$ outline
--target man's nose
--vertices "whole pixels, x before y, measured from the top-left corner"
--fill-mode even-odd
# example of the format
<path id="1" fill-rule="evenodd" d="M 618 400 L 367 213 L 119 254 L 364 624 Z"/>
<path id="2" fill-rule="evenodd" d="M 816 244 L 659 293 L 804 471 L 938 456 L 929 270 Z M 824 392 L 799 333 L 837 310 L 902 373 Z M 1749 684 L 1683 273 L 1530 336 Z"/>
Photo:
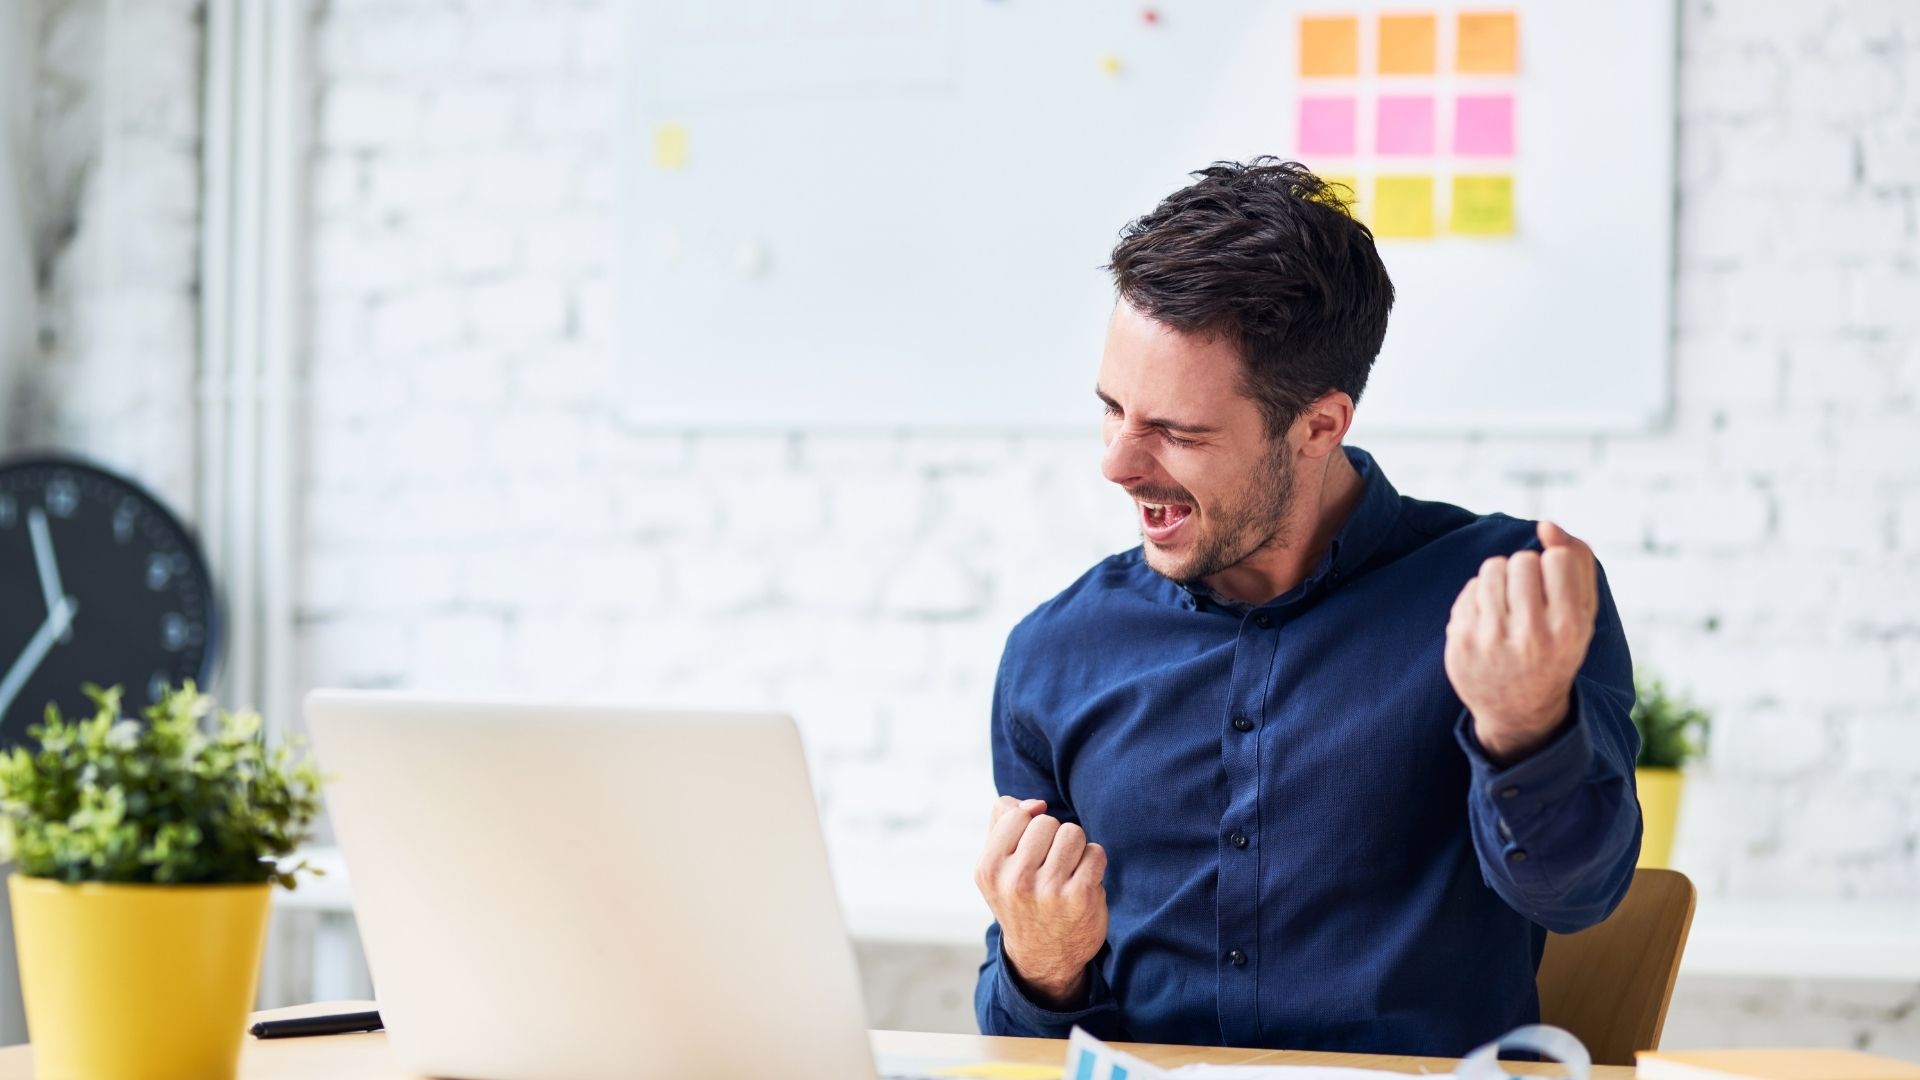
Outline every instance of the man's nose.
<path id="1" fill-rule="evenodd" d="M 1138 440 L 1124 431 L 1117 431 L 1109 442 L 1102 459 L 1102 472 L 1106 479 L 1124 487 L 1133 485 L 1145 478 L 1151 467 L 1151 457 L 1140 446 Z"/>

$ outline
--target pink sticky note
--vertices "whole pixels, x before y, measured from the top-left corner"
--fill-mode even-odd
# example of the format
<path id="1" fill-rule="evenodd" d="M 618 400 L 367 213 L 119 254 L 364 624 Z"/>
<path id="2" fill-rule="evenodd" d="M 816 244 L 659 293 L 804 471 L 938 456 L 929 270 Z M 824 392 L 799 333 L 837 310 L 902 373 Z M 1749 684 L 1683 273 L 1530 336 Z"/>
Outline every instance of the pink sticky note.
<path id="1" fill-rule="evenodd" d="M 1456 102 L 1454 137 L 1454 152 L 1461 155 L 1482 156 L 1511 156 L 1514 152 L 1513 111 L 1514 103 L 1512 95 L 1461 95 Z"/>
<path id="2" fill-rule="evenodd" d="M 1298 140 L 1300 152 L 1304 155 L 1324 155 L 1351 156 L 1355 153 L 1356 102 L 1352 96 L 1304 97 L 1300 100 Z"/>
<path id="3" fill-rule="evenodd" d="M 1376 136 L 1376 152 L 1383 155 L 1432 155 L 1435 146 L 1434 99 L 1431 95 L 1382 95 L 1378 102 Z"/>

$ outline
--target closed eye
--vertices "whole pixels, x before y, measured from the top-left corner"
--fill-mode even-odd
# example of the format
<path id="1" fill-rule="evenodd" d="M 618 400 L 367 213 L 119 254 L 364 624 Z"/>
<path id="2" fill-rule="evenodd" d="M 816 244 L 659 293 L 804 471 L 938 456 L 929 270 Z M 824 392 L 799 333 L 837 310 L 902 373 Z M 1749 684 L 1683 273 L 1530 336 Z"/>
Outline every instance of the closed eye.
<path id="1" fill-rule="evenodd" d="M 1177 445 L 1195 445 L 1204 440 L 1175 436 L 1170 433 L 1176 430 L 1189 432 L 1194 435 L 1213 435 L 1220 431 L 1217 427 L 1159 417 L 1142 417 L 1141 426 L 1158 431 L 1171 442 Z M 1123 413 L 1117 401 L 1096 386 L 1096 395 L 1103 405 L 1105 414 L 1110 417 L 1122 417 Z"/>
<path id="2" fill-rule="evenodd" d="M 1174 434 L 1167 428 L 1155 426 L 1152 429 L 1171 445 L 1182 447 L 1190 447 L 1198 444 L 1198 440 L 1182 437 Z M 1104 406 L 1106 415 L 1110 417 L 1120 417 L 1120 411 L 1116 405 L 1108 404 Z"/>

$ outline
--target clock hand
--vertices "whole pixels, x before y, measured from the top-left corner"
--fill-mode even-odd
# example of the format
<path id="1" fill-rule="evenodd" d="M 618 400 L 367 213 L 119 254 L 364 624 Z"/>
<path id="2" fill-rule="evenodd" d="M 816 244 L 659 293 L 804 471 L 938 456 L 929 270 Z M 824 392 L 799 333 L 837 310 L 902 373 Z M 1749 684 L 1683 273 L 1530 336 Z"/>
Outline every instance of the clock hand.
<path id="1" fill-rule="evenodd" d="M 20 655 L 0 682 L 0 718 L 4 716 L 28 679 L 43 661 L 60 636 L 67 630 L 78 605 L 69 598 L 59 597 L 48 618 L 36 632 Z"/>
<path id="2" fill-rule="evenodd" d="M 65 592 L 60 581 L 45 510 L 37 506 L 28 510 L 28 523 L 37 567 L 50 620 Z"/>

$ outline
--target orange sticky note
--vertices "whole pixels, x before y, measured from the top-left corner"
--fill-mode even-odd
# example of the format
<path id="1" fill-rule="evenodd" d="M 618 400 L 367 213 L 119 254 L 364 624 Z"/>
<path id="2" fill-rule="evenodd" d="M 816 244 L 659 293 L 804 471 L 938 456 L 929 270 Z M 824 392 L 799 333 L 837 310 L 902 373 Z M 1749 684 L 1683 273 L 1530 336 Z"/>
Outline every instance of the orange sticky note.
<path id="1" fill-rule="evenodd" d="M 1377 238 L 1409 238 L 1432 237 L 1435 232 L 1433 207 L 1434 185 L 1432 176 L 1380 176 L 1375 180 L 1371 227 Z"/>
<path id="2" fill-rule="evenodd" d="M 1378 73 L 1391 75 L 1431 75 L 1436 71 L 1436 16 L 1429 14 L 1413 15 L 1381 15 L 1379 21 Z"/>
<path id="3" fill-rule="evenodd" d="M 1299 23 L 1300 71 L 1301 76 L 1352 76 L 1358 74 L 1358 19 L 1353 16 L 1327 16 L 1323 17 L 1303 17 Z"/>
<path id="4" fill-rule="evenodd" d="M 1510 74 L 1517 71 L 1518 45 L 1518 20 L 1515 12 L 1495 12 L 1461 13 L 1457 25 L 1456 70 L 1461 73 L 1484 74 Z"/>
<path id="5" fill-rule="evenodd" d="M 1457 175 L 1453 178 L 1449 230 L 1456 234 L 1487 236 L 1510 235 L 1514 232 L 1514 215 L 1512 177 L 1507 175 Z"/>

